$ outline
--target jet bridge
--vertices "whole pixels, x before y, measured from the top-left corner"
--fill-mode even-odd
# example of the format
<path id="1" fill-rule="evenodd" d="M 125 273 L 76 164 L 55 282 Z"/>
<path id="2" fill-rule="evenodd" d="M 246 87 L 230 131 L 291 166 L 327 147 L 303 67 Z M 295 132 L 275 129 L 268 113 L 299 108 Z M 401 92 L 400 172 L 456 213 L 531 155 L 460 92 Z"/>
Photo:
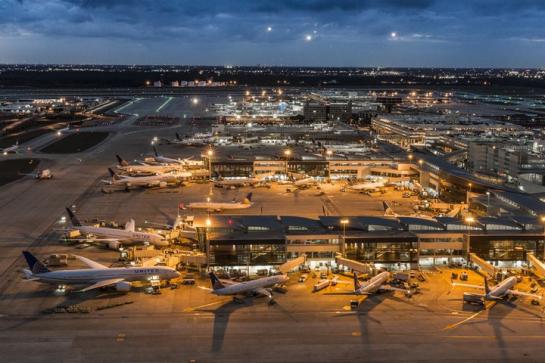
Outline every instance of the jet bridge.
<path id="1" fill-rule="evenodd" d="M 296 258 L 288 261 L 278 267 L 278 269 L 281 273 L 285 274 L 290 271 L 304 264 L 306 260 L 306 256 L 302 254 L 302 256 Z"/>
<path id="2" fill-rule="evenodd" d="M 338 265 L 341 265 L 349 268 L 354 271 L 361 273 L 368 274 L 372 274 L 374 270 L 374 266 L 373 265 L 368 263 L 364 263 L 357 261 L 345 258 L 340 254 L 335 255 L 335 260 Z"/>
<path id="3" fill-rule="evenodd" d="M 490 277 L 495 278 L 496 276 L 496 268 L 492 265 L 483 259 L 478 256 L 474 253 L 470 253 L 470 257 L 469 259 L 472 263 L 476 265 L 482 270 L 487 273 Z"/>
<path id="4" fill-rule="evenodd" d="M 532 253 L 527 252 L 527 260 L 528 262 L 533 268 L 534 273 L 540 278 L 545 278 L 545 264 L 541 261 Z"/>

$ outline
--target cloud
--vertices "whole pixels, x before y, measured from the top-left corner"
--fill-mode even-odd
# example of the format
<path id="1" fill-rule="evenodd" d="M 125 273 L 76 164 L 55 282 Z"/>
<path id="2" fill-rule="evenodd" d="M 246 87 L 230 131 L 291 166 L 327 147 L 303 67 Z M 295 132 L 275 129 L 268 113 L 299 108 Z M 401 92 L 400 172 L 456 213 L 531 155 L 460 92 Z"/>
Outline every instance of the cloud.
<path id="1" fill-rule="evenodd" d="M 545 1 L 531 0 L 328 0 L 161 0 L 0 0 L 0 37 L 21 38 L 38 37 L 44 42 L 67 38 L 76 46 L 88 42 L 120 42 L 153 48 L 158 44 L 167 44 L 173 47 L 182 46 L 191 49 L 215 47 L 232 59 L 234 44 L 244 44 L 239 49 L 257 52 L 252 57 L 265 57 L 269 49 L 275 49 L 274 57 L 289 62 L 308 55 L 314 57 L 321 52 L 355 51 L 354 46 L 382 50 L 385 60 L 392 56 L 384 50 L 396 46 L 401 51 L 409 52 L 402 44 L 411 44 L 410 54 L 418 48 L 422 53 L 440 51 L 441 43 L 462 44 L 461 53 L 494 47 L 500 49 L 502 41 L 529 43 L 531 39 L 545 39 Z M 304 43 L 304 35 L 318 33 L 313 42 Z M 219 55 L 217 50 L 203 52 L 203 59 L 208 54 Z M 304 55 L 288 54 L 292 49 Z M 397 32 L 396 40 L 390 37 L 391 32 Z M 266 31 L 267 26 L 273 26 L 271 33 Z"/>

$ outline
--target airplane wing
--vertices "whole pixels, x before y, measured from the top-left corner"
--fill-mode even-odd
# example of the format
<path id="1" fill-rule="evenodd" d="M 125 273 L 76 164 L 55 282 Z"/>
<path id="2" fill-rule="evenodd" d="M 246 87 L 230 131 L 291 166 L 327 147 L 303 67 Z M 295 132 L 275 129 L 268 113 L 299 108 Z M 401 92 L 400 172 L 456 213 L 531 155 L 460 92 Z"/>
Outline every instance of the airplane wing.
<path id="1" fill-rule="evenodd" d="M 353 285 L 354 285 L 354 282 L 352 281 L 339 280 L 341 279 L 337 280 L 337 284 Z"/>
<path id="2" fill-rule="evenodd" d="M 75 257 L 92 269 L 104 269 L 108 268 L 108 267 L 97 262 L 96 262 L 84 257 L 76 255 L 74 255 Z"/>
<path id="3" fill-rule="evenodd" d="M 80 290 L 78 291 L 80 292 L 84 292 L 95 289 L 108 286 L 120 282 L 124 281 L 124 279 L 122 278 L 117 278 L 113 279 L 109 279 L 100 281 L 94 284 Z"/>
<path id="4" fill-rule="evenodd" d="M 271 292 L 264 288 L 258 288 L 253 290 L 254 293 L 268 297 L 270 299 L 272 299 L 272 295 Z"/>
<path id="5" fill-rule="evenodd" d="M 381 285 L 379 288 L 379 290 L 388 291 L 397 291 L 405 293 L 409 293 L 410 295 L 410 290 L 401 288 L 397 288 L 389 285 Z"/>
<path id="6" fill-rule="evenodd" d="M 507 294 L 509 294 L 517 296 L 523 296 L 535 298 L 540 299 L 542 299 L 542 296 L 534 294 L 524 292 L 516 290 L 509 290 L 508 289 Z"/>
<path id="7" fill-rule="evenodd" d="M 485 287 L 480 285 L 467 284 L 461 283 L 454 283 L 451 285 L 456 286 L 461 286 L 468 287 L 472 288 L 485 289 Z"/>

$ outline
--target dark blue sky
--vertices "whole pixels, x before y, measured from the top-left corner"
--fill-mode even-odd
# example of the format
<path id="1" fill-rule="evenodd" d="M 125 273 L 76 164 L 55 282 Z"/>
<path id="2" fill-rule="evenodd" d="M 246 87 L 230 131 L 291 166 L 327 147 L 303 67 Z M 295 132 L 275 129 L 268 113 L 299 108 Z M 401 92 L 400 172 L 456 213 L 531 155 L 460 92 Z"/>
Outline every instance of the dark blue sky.
<path id="1" fill-rule="evenodd" d="M 379 66 L 516 67 L 545 67 L 545 0 L 273 0 L 190 0 L 0 0 L 0 63 L 80 63 L 246 65 L 264 64 L 271 65 Z"/>

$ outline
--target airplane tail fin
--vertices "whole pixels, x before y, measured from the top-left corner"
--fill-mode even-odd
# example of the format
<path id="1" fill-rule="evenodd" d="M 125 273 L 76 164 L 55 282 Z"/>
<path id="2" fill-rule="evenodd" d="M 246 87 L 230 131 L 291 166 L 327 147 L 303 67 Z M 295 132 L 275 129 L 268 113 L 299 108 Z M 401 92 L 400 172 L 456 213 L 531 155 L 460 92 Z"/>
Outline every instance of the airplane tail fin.
<path id="1" fill-rule="evenodd" d="M 119 165 L 122 166 L 127 166 L 129 165 L 127 161 L 122 158 L 121 156 L 117 154 L 116 157 L 117 160 Z"/>
<path id="2" fill-rule="evenodd" d="M 249 192 L 243 201 L 243 204 L 251 204 L 251 201 L 253 193 L 251 191 L 250 194 Z"/>
<path id="3" fill-rule="evenodd" d="M 29 267 L 29 269 L 32 274 L 38 274 L 47 272 L 51 271 L 41 262 L 33 255 L 28 251 L 23 251 L 23 256 L 24 256 Z M 26 273 L 24 274 L 28 276 Z"/>
<path id="4" fill-rule="evenodd" d="M 127 231 L 134 232 L 135 230 L 135 220 L 131 218 L 130 220 L 126 222 L 125 226 L 125 230 Z"/>
<path id="5" fill-rule="evenodd" d="M 214 272 L 210 272 L 209 275 L 212 284 L 212 288 L 215 290 L 223 288 L 224 286 L 215 274 Z"/>
<path id="6" fill-rule="evenodd" d="M 116 172 L 110 168 L 108 168 L 109 173 L 111 177 L 113 180 L 117 179 L 118 176 Z"/>
<path id="7" fill-rule="evenodd" d="M 70 208 L 66 207 L 66 211 L 70 219 L 73 226 L 78 227 L 82 225 L 81 223 L 74 213 Z"/>
<path id="8" fill-rule="evenodd" d="M 354 272 L 354 290 L 357 290 L 361 288 L 361 285 L 358 279 L 358 275 L 357 272 Z"/>
<path id="9" fill-rule="evenodd" d="M 396 214 L 391 207 L 386 201 L 381 202 L 383 203 L 384 212 L 384 216 L 396 216 Z"/>

